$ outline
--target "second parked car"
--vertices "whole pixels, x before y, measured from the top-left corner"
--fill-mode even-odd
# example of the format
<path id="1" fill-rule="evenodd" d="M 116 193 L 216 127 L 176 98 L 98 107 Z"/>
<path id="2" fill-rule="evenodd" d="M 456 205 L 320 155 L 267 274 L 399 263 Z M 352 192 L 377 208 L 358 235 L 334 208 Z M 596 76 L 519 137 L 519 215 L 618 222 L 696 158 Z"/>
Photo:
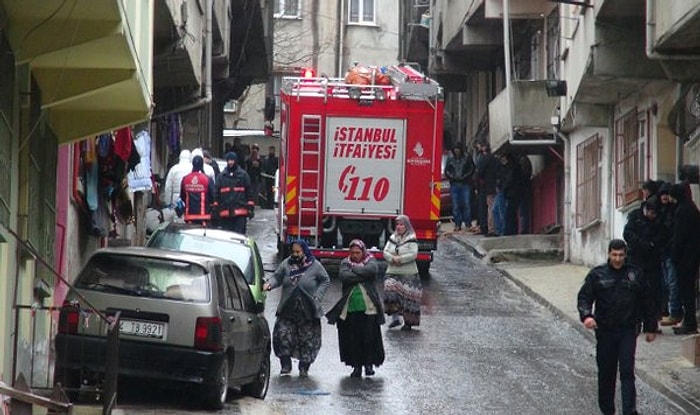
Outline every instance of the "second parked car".
<path id="1" fill-rule="evenodd" d="M 157 228 L 146 243 L 147 247 L 175 250 L 215 256 L 231 260 L 237 264 L 242 271 L 254 298 L 259 303 L 264 304 L 266 295 L 262 288 L 264 276 L 263 265 L 257 244 L 253 238 L 234 232 L 220 229 L 208 228 L 195 224 L 168 222 Z"/>

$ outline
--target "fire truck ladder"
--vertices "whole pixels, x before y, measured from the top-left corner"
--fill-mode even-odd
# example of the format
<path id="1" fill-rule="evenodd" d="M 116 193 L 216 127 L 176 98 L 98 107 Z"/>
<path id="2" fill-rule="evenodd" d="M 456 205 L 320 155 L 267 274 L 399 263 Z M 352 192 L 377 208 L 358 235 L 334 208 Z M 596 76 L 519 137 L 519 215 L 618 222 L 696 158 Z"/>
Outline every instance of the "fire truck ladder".
<path id="1" fill-rule="evenodd" d="M 320 215 L 318 210 L 319 204 L 320 169 L 321 165 L 321 117 L 317 115 L 302 115 L 301 136 L 300 172 L 299 185 L 299 196 L 298 200 L 299 206 L 298 222 L 299 236 L 306 235 L 310 237 L 316 237 L 313 245 L 318 247 L 319 241 L 318 234 Z"/>

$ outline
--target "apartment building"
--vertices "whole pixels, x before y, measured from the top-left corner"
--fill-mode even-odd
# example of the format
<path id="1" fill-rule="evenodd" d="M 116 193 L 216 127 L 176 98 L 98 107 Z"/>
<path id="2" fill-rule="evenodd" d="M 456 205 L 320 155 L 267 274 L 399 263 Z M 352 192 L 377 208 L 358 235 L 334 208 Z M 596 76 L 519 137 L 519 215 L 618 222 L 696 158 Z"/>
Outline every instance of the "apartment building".
<path id="1" fill-rule="evenodd" d="M 569 0 L 565 1 L 513 0 L 433 0 L 426 11 L 430 17 L 427 44 L 411 33 L 407 58 L 428 56 L 429 73 L 440 81 L 446 89 L 449 127 L 453 136 L 468 143 L 487 139 L 494 152 L 510 151 L 529 156 L 534 165 L 532 232 L 560 231 L 567 260 L 588 265 L 604 261 L 608 239 L 621 236 L 627 214 L 641 203 L 641 184 L 648 179 L 677 181 L 680 166 L 700 163 L 698 148 L 698 69 L 700 1 Z M 404 3 L 405 27 L 413 27 L 420 17 L 407 11 L 421 0 Z M 692 185 L 694 199 L 698 201 L 698 185 Z"/>
<path id="2" fill-rule="evenodd" d="M 396 64 L 398 60 L 399 32 L 399 0 L 274 0 L 273 57 L 272 80 L 265 86 L 257 85 L 249 89 L 234 107 L 227 128 L 263 129 L 265 98 L 273 99 L 276 103 L 275 107 L 279 112 L 279 90 L 283 76 L 301 76 L 304 69 L 311 68 L 317 76 L 343 77 L 349 68 L 355 64 L 382 66 Z M 277 116 L 273 124 L 276 132 L 279 127 L 279 120 Z"/>

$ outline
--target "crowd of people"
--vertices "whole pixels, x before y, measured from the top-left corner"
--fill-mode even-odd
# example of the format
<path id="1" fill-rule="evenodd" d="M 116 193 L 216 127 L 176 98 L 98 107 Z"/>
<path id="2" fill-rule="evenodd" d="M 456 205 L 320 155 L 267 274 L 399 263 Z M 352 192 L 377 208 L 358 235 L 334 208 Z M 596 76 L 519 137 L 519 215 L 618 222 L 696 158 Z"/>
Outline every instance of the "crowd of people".
<path id="1" fill-rule="evenodd" d="M 455 144 L 445 164 L 444 175 L 449 180 L 454 229 L 458 232 L 464 229 L 471 233 L 489 236 L 500 236 L 530 233 L 530 217 L 532 165 L 528 157 L 524 155 L 518 157 L 506 151 L 497 155 L 492 154 L 488 143 L 477 140 L 473 157 L 467 153 L 461 143 Z"/>
<path id="2" fill-rule="evenodd" d="M 692 200 L 688 182 L 674 183 L 649 180 L 642 184 L 642 204 L 628 214 L 622 239 L 613 239 L 608 246 L 608 262 L 592 269 L 588 274 L 578 294 L 578 308 L 581 320 L 586 328 L 594 330 L 597 342 L 596 359 L 598 370 L 598 403 L 602 414 L 614 414 L 616 381 L 619 372 L 623 414 L 636 414 L 635 361 L 636 342 L 640 331 L 645 333 L 646 341 L 653 341 L 662 331 L 658 326 L 671 326 L 675 335 L 698 334 L 696 314 L 696 287 L 700 257 L 700 212 Z"/>
<path id="3" fill-rule="evenodd" d="M 186 222 L 204 223 L 245 234 L 247 229 L 247 220 L 253 217 L 255 205 L 270 209 L 274 207 L 274 177 L 279 163 L 274 145 L 269 147 L 267 156 L 260 155 L 258 145 L 254 144 L 249 149 L 235 142 L 233 147 L 228 145 L 224 157 L 226 164 L 223 170 L 207 150 L 198 148 L 191 151 L 184 149 L 180 153 L 178 162 L 170 168 L 166 177 L 161 198 L 164 206 L 173 208 L 179 218 Z"/>
<path id="4" fill-rule="evenodd" d="M 401 331 L 409 331 L 420 324 L 420 312 L 422 301 L 422 286 L 416 263 L 418 244 L 409 216 L 399 215 L 395 220 L 395 230 L 384 245 L 383 256 L 389 265 L 384 279 L 379 263 L 368 250 L 363 240 L 355 239 L 350 242 L 348 256 L 341 261 L 338 275 L 342 285 L 342 295 L 326 314 L 320 306 L 330 282 L 328 274 L 321 263 L 312 254 L 306 242 L 302 240 L 293 241 L 290 246 L 290 256 L 283 260 L 273 274 L 265 283 L 263 288 L 268 291 L 281 286 L 282 290 L 273 331 L 273 349 L 280 362 L 281 368 L 280 375 L 289 375 L 292 370 L 292 359 L 298 360 L 299 377 L 306 377 L 310 367 L 318 355 L 321 345 L 321 319 L 324 315 L 329 323 L 337 326 L 340 361 L 351 367 L 350 378 L 375 375 L 375 368 L 383 364 L 385 357 L 381 328 L 386 321 L 385 315 L 391 316 L 390 330 L 401 325 Z"/>

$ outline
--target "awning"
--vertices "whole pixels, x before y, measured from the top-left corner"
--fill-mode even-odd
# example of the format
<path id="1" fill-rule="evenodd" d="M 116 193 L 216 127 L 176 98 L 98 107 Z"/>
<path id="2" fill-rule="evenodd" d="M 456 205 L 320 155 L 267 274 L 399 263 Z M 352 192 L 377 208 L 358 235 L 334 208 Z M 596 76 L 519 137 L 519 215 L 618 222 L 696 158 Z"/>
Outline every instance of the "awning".
<path id="1" fill-rule="evenodd" d="M 149 2 L 135 1 L 126 2 L 130 10 L 125 10 L 124 2 L 119 0 L 68 0 L 64 1 L 28 0 L 0 0 L 7 22 L 6 31 L 18 65 L 28 65 L 41 91 L 41 106 L 47 113 L 47 118 L 60 143 L 78 140 L 149 119 L 152 106 L 152 73 L 151 69 L 153 9 Z M 27 92 L 29 85 L 20 85 L 20 92 Z"/>

